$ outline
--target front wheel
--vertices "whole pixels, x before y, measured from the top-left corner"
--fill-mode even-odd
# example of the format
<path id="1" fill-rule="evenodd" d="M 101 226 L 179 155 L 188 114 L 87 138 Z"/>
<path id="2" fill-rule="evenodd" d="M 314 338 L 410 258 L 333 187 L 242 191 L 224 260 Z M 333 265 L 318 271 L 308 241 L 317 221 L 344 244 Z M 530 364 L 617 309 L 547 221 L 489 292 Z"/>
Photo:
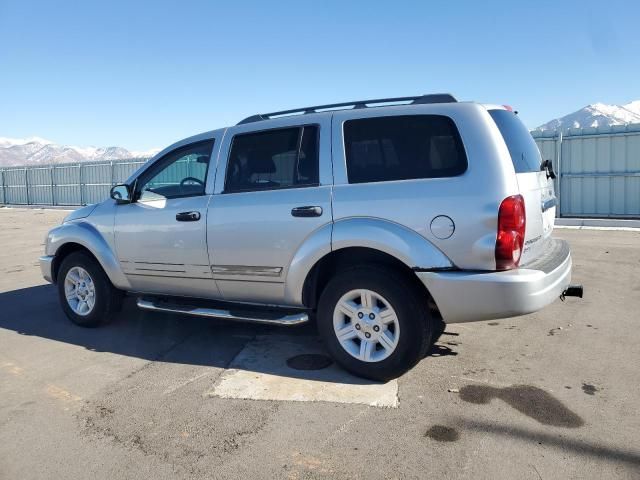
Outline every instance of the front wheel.
<path id="1" fill-rule="evenodd" d="M 58 293 L 63 310 L 69 319 L 76 324 L 85 327 L 94 327 L 104 323 L 111 319 L 112 314 L 120 308 L 122 300 L 122 293 L 114 287 L 98 262 L 85 252 L 74 252 L 67 256 L 62 262 L 57 278 Z"/>
<path id="2" fill-rule="evenodd" d="M 424 357 L 429 346 L 434 326 L 423 292 L 405 276 L 393 270 L 368 267 L 350 269 L 339 273 L 330 281 L 321 295 L 318 311 L 318 329 L 329 351 L 336 361 L 347 370 L 359 376 L 375 380 L 385 381 L 402 375 Z"/>

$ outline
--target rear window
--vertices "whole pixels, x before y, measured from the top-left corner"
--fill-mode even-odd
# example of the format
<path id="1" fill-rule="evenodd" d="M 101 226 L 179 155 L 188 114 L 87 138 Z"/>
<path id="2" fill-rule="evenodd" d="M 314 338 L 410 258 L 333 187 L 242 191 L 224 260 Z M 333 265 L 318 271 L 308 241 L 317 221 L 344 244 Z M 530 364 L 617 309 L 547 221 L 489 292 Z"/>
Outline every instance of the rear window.
<path id="1" fill-rule="evenodd" d="M 536 172 L 540 171 L 541 163 L 541 156 L 538 148 L 530 133 L 525 126 L 513 112 L 506 110 L 490 110 L 489 113 L 493 119 L 501 133 L 508 148 L 516 173 Z"/>
<path id="2" fill-rule="evenodd" d="M 412 115 L 408 116 L 390 116 L 350 120 L 344 122 L 344 135 L 346 160 L 349 183 L 360 183 L 429 178 L 448 177 L 462 174 L 467 169 L 467 160 L 457 128 L 449 117 L 437 115 Z"/>

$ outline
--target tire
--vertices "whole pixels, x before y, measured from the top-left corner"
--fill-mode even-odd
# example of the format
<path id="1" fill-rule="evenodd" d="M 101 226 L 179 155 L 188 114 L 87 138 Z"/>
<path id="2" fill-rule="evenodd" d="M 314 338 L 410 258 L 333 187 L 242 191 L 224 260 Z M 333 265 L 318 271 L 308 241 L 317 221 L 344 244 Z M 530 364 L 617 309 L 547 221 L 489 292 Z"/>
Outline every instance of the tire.
<path id="1" fill-rule="evenodd" d="M 59 298 L 63 311 L 72 322 L 82 327 L 95 327 L 108 322 L 116 311 L 121 308 L 123 293 L 114 287 L 98 262 L 90 255 L 84 252 L 75 252 L 70 254 L 63 260 L 57 275 L 57 285 Z M 69 293 L 70 299 L 66 299 Z"/>
<path id="2" fill-rule="evenodd" d="M 318 308 L 318 330 L 329 352 L 338 364 L 355 375 L 377 381 L 385 381 L 398 377 L 413 367 L 426 355 L 435 326 L 422 291 L 411 280 L 401 273 L 391 269 L 371 267 L 357 267 L 339 272 L 328 283 L 321 295 Z M 342 342 L 338 337 L 338 331 L 342 337 Z"/>
<path id="3" fill-rule="evenodd" d="M 439 320 L 434 321 L 434 328 L 431 341 L 431 344 L 434 344 L 438 342 L 438 341 L 444 333 L 446 329 L 446 323 L 441 320 L 437 319 Z"/>

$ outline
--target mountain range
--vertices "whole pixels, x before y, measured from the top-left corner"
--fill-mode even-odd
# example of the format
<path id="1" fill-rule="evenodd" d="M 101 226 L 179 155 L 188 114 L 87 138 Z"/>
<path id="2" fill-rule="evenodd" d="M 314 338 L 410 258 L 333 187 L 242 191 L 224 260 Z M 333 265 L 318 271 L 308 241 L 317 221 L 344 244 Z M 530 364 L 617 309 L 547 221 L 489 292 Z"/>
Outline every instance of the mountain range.
<path id="1" fill-rule="evenodd" d="M 115 146 L 105 147 L 82 147 L 62 145 L 37 137 L 32 137 L 24 139 L 6 138 L 0 137 L 0 167 L 19 165 L 52 164 L 71 162 L 100 161 L 118 160 L 136 158 L 150 158 L 161 149 L 156 148 L 146 151 L 130 151 L 122 147 Z M 572 128 L 598 127 L 636 123 L 640 123 L 640 99 L 623 105 L 612 105 L 601 103 L 594 103 L 562 117 L 554 119 L 538 127 L 534 130 L 550 130 Z"/>
<path id="2" fill-rule="evenodd" d="M 42 138 L 34 137 L 23 139 L 0 137 L 0 167 L 21 165 L 52 164 L 73 162 L 104 161 L 138 158 L 149 158 L 161 149 L 154 149 L 147 151 L 130 151 L 122 147 L 115 146 L 105 147 L 83 147 L 60 145 Z"/>
<path id="3" fill-rule="evenodd" d="M 536 130 L 549 130 L 573 128 L 599 127 L 617 125 L 622 125 L 632 123 L 640 123 L 640 100 L 638 100 L 622 105 L 612 105 L 600 103 L 591 104 L 574 112 L 559 118 L 557 118 L 537 127 Z"/>

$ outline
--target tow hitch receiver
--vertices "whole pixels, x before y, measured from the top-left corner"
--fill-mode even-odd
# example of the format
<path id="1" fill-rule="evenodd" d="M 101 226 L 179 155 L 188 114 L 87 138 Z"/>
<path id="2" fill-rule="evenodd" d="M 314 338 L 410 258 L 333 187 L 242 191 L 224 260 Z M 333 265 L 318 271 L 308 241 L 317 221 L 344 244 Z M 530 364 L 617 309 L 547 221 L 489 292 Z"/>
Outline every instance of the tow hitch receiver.
<path id="1" fill-rule="evenodd" d="M 563 292 L 560 297 L 561 300 L 564 301 L 565 297 L 576 297 L 583 298 L 583 286 L 581 285 L 569 285 Z"/>

